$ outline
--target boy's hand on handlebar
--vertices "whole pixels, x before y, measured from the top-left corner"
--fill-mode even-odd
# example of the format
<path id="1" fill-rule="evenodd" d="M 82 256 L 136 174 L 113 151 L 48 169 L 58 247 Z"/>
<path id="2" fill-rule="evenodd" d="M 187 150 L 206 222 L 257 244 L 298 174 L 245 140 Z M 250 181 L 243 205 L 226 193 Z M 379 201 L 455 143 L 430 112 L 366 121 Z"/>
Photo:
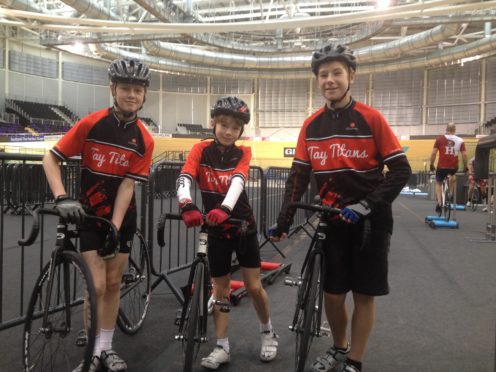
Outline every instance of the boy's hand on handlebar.
<path id="1" fill-rule="evenodd" d="M 230 216 L 230 212 L 229 214 L 227 208 L 219 207 L 221 208 L 216 208 L 211 210 L 206 216 L 206 220 L 207 224 L 215 226 L 221 224 L 226 221 Z"/>
<path id="2" fill-rule="evenodd" d="M 276 224 L 268 228 L 268 233 L 271 241 L 277 242 L 285 240 L 287 236 L 289 231 L 289 227 Z"/>
<path id="3" fill-rule="evenodd" d="M 79 224 L 83 222 L 86 215 L 84 210 L 81 204 L 78 200 L 71 199 L 66 195 L 61 195 L 56 198 L 55 202 L 55 206 L 61 218 L 65 220 L 70 223 Z"/>
<path id="4" fill-rule="evenodd" d="M 434 165 L 435 164 L 430 164 L 430 171 L 433 172 L 436 170 L 436 169 Z"/>
<path id="5" fill-rule="evenodd" d="M 354 224 L 358 223 L 362 218 L 366 217 L 370 214 L 371 210 L 369 205 L 366 200 L 362 200 L 357 203 L 349 205 L 343 209 L 339 217 L 346 222 Z"/>
<path id="6" fill-rule="evenodd" d="M 191 203 L 184 205 L 181 209 L 181 216 L 183 220 L 183 221 L 188 228 L 197 226 L 201 226 L 203 223 L 203 219 L 202 214 L 196 205 L 192 203 Z"/>

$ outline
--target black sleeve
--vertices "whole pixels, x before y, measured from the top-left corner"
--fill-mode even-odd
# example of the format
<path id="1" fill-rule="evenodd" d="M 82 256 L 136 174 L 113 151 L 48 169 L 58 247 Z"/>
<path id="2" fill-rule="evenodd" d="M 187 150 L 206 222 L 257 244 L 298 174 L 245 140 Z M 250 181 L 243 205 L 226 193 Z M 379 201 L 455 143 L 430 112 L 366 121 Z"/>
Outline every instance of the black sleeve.
<path id="1" fill-rule="evenodd" d="M 407 183 L 412 172 L 411 168 L 406 156 L 400 156 L 392 159 L 385 164 L 388 168 L 388 172 L 386 173 L 384 182 L 382 182 L 376 190 L 366 196 L 365 199 L 370 203 L 372 207 L 386 203 L 391 204 L 399 194 L 402 189 Z"/>
<path id="2" fill-rule="evenodd" d="M 311 166 L 293 162 L 289 175 L 286 181 L 283 204 L 282 205 L 280 213 L 277 220 L 277 224 L 280 226 L 285 226 L 289 227 L 293 222 L 293 218 L 296 211 L 293 209 L 288 210 L 287 206 L 290 203 L 299 201 L 307 189 L 310 180 L 311 170 Z"/>

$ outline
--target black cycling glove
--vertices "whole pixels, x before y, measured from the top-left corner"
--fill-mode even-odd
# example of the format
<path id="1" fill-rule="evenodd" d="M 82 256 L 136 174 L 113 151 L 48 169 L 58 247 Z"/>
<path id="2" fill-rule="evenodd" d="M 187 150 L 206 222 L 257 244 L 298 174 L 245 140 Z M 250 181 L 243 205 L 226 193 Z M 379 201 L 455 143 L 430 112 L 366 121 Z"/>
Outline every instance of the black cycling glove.
<path id="1" fill-rule="evenodd" d="M 81 204 L 78 200 L 71 199 L 66 195 L 61 195 L 56 198 L 55 202 L 55 206 L 61 218 L 65 219 L 68 223 L 78 224 L 82 223 L 85 217 L 85 212 Z"/>
<path id="2" fill-rule="evenodd" d="M 98 254 L 105 260 L 114 258 L 120 249 L 119 238 L 119 234 L 117 231 L 117 236 L 114 235 L 113 231 L 110 227 L 103 244 L 98 251 Z"/>
<path id="3" fill-rule="evenodd" d="M 268 231 L 269 237 L 281 238 L 282 234 L 286 234 L 286 236 L 289 232 L 289 226 L 281 224 L 276 224 L 270 227 L 269 227 Z"/>

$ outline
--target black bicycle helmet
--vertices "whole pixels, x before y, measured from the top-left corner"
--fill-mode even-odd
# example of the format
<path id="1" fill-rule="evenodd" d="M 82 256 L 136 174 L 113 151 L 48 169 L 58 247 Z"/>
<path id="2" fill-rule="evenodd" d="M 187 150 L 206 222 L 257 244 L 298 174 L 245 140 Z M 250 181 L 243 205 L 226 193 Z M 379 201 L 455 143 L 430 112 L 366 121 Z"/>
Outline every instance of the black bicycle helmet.
<path id="1" fill-rule="evenodd" d="M 228 97 L 224 97 L 218 100 L 214 105 L 211 110 L 211 118 L 221 114 L 230 115 L 241 119 L 244 124 L 247 124 L 250 120 L 250 112 L 247 104 L 242 100 L 235 97 L 232 96 Z"/>
<path id="2" fill-rule="evenodd" d="M 312 72 L 317 75 L 320 64 L 334 60 L 338 60 L 345 63 L 355 72 L 357 68 L 356 58 L 353 54 L 353 51 L 346 45 L 341 45 L 339 44 L 335 46 L 330 44 L 319 50 L 313 53 L 311 65 Z"/>
<path id="3" fill-rule="evenodd" d="M 144 64 L 138 60 L 134 59 L 123 58 L 112 61 L 108 68 L 109 78 L 111 82 L 116 83 L 124 83 L 142 85 L 145 87 L 149 87 L 151 75 L 149 68 Z"/>

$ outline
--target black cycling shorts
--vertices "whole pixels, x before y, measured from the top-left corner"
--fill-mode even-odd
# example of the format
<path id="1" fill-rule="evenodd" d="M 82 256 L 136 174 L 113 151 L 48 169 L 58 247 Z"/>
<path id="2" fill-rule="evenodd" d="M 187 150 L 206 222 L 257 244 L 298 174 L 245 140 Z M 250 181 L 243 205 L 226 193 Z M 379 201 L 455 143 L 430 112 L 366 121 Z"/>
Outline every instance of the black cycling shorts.
<path id="1" fill-rule="evenodd" d="M 212 277 L 221 277 L 227 275 L 231 272 L 232 253 L 235 252 L 238 260 L 241 267 L 250 268 L 260 268 L 261 261 L 257 233 L 238 239 L 225 239 L 208 236 L 208 256 L 210 271 Z"/>
<path id="2" fill-rule="evenodd" d="M 83 229 L 79 231 L 80 243 L 80 252 L 84 252 L 88 251 L 97 250 L 104 245 L 107 232 L 93 229 Z M 131 250 L 132 244 L 134 237 L 134 231 L 120 231 L 119 236 L 119 253 L 124 253 L 129 254 Z"/>
<path id="3" fill-rule="evenodd" d="M 389 231 L 373 229 L 366 245 L 362 247 L 363 237 L 363 224 L 353 225 L 344 223 L 337 225 L 332 225 L 328 228 L 325 246 L 325 267 L 324 292 L 336 294 L 342 294 L 352 291 L 356 293 L 373 296 L 385 295 L 389 293 L 388 274 L 388 258 L 391 235 Z"/>
<path id="4" fill-rule="evenodd" d="M 438 168 L 436 171 L 436 181 L 439 182 L 443 182 L 443 181 L 448 175 L 452 175 L 456 174 L 457 170 L 457 168 Z"/>

